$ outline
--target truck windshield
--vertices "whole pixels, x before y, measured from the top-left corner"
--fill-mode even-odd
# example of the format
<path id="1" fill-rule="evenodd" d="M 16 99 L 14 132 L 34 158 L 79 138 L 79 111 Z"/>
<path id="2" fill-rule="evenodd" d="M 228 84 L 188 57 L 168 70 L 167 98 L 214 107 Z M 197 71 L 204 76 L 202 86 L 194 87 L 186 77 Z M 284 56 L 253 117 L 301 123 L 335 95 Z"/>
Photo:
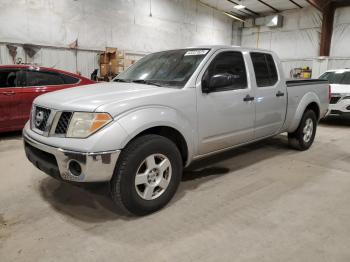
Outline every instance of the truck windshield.
<path id="1" fill-rule="evenodd" d="M 128 69 L 116 77 L 113 81 L 118 82 L 130 82 L 154 85 L 165 87 L 174 87 L 181 88 L 185 85 L 200 63 L 208 53 L 210 49 L 183 49 L 177 50 L 165 51 L 151 54 L 144 57 Z"/>
<path id="2" fill-rule="evenodd" d="M 343 72 L 327 72 L 320 76 L 319 78 L 325 80 L 329 80 L 327 81 L 331 84 L 339 84 L 350 85 L 350 71 L 345 72 L 341 71 Z"/>

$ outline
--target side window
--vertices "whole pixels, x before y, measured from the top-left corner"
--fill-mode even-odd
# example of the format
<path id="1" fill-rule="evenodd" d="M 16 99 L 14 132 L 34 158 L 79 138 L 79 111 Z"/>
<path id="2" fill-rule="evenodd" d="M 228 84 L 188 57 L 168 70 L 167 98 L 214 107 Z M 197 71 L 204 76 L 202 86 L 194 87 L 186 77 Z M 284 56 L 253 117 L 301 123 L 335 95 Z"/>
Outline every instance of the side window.
<path id="1" fill-rule="evenodd" d="M 62 78 L 58 75 L 54 73 L 47 72 L 41 71 L 27 71 L 26 74 L 26 86 L 39 86 L 56 85 L 60 85 L 65 84 L 63 78 Z"/>
<path id="2" fill-rule="evenodd" d="M 203 78 L 209 82 L 216 78 L 220 77 L 220 75 L 226 76 L 229 81 L 225 81 L 230 84 L 216 85 L 219 87 L 215 87 L 210 91 L 214 92 L 225 91 L 239 89 L 243 89 L 247 88 L 247 78 L 245 65 L 243 56 L 241 52 L 230 51 L 228 52 L 223 52 L 217 55 L 213 60 L 209 66 Z"/>
<path id="3" fill-rule="evenodd" d="M 61 74 L 61 78 L 62 77 L 65 84 L 75 84 L 79 82 L 79 78 L 78 78 L 64 74 Z"/>
<path id="4" fill-rule="evenodd" d="M 278 76 L 276 67 L 273 58 L 270 54 L 262 53 L 250 53 L 253 64 L 256 80 L 257 86 L 260 87 L 273 86 L 278 80 Z"/>
<path id="5" fill-rule="evenodd" d="M 20 82 L 19 70 L 15 69 L 8 69 L 4 70 L 1 70 L 0 73 L 0 88 L 6 88 L 15 87 L 19 86 Z"/>

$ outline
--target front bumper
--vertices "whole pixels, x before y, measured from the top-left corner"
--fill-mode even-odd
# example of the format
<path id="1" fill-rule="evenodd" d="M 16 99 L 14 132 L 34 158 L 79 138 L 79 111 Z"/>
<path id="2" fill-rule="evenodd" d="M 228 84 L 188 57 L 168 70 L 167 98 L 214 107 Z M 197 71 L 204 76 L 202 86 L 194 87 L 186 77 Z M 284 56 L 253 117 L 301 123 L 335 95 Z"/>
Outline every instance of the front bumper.
<path id="1" fill-rule="evenodd" d="M 350 116 L 350 99 L 344 99 L 344 97 L 341 97 L 339 101 L 337 103 L 333 104 L 329 104 L 329 115 L 349 116 Z"/>
<path id="2" fill-rule="evenodd" d="M 117 160 L 121 151 L 119 150 L 103 152 L 89 153 L 72 151 L 50 146 L 39 142 L 33 139 L 24 131 L 23 134 L 24 146 L 27 158 L 38 168 L 47 174 L 58 179 L 77 182 L 103 182 L 108 181 L 112 178 L 115 166 L 116 166 Z M 72 172 L 70 166 L 76 166 L 77 162 L 81 168 L 81 172 Z M 75 161 L 74 165 L 71 164 Z"/>

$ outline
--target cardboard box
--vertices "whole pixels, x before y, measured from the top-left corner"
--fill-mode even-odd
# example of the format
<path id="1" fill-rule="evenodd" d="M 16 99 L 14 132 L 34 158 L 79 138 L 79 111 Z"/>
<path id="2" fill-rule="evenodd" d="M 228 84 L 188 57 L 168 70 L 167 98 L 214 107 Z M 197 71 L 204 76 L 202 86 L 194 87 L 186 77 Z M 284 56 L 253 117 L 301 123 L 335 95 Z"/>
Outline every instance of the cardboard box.
<path id="1" fill-rule="evenodd" d="M 111 59 L 109 63 L 112 67 L 124 66 L 124 61 L 119 59 Z"/>
<path id="2" fill-rule="evenodd" d="M 110 70 L 110 65 L 108 64 L 100 64 L 100 76 L 103 76 L 101 77 L 108 75 Z"/>
<path id="3" fill-rule="evenodd" d="M 113 53 L 117 53 L 119 51 L 117 50 L 119 49 L 115 48 L 106 47 L 106 53 L 113 54 Z"/>
<path id="4" fill-rule="evenodd" d="M 129 59 L 125 59 L 124 62 L 124 67 L 127 68 L 131 66 L 131 65 L 135 63 L 135 60 Z"/>
<path id="5" fill-rule="evenodd" d="M 111 72 L 116 75 L 124 71 L 124 67 L 118 66 L 114 67 L 111 67 Z"/>
<path id="6" fill-rule="evenodd" d="M 103 53 L 101 54 L 100 55 L 100 64 L 105 64 L 109 63 L 109 55 L 107 53 Z"/>

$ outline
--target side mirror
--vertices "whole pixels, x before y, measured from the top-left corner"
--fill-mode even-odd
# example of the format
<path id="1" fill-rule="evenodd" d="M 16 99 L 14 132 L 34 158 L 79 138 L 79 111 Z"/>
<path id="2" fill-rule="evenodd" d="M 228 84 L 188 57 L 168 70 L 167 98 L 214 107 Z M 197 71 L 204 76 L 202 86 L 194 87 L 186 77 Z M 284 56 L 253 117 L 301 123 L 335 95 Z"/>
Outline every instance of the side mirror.
<path id="1" fill-rule="evenodd" d="M 237 79 L 241 76 L 237 75 L 234 75 L 229 73 L 220 73 L 222 74 L 218 74 L 214 75 L 208 79 L 209 78 L 204 78 L 202 81 L 202 92 L 205 93 L 209 93 L 213 90 L 219 88 L 227 87 L 233 85 L 236 80 Z"/>
<path id="2" fill-rule="evenodd" d="M 234 84 L 235 79 L 240 76 L 238 76 L 228 73 L 224 73 L 220 74 L 217 74 L 211 77 L 210 82 L 211 89 L 220 88 L 230 86 Z"/>

